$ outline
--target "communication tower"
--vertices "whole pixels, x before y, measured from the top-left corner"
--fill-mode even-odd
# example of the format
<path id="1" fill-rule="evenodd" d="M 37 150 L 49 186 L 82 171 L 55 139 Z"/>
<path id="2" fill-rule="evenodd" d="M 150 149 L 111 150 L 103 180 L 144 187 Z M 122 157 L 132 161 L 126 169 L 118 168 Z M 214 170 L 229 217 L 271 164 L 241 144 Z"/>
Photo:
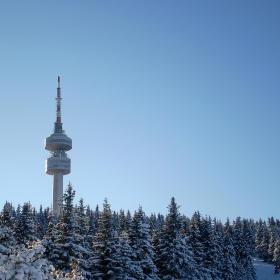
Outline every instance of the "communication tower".
<path id="1" fill-rule="evenodd" d="M 50 175 L 53 175 L 53 192 L 52 209 L 54 214 L 60 214 L 60 199 L 63 195 L 63 175 L 69 174 L 71 170 L 71 159 L 67 155 L 66 151 L 72 150 L 72 139 L 67 136 L 62 128 L 61 115 L 61 97 L 60 78 L 58 75 L 58 82 L 56 102 L 56 120 L 54 124 L 54 128 L 53 132 L 50 136 L 45 139 L 44 144 L 46 150 L 50 151 L 50 157 L 46 159 L 45 164 L 45 172 Z"/>

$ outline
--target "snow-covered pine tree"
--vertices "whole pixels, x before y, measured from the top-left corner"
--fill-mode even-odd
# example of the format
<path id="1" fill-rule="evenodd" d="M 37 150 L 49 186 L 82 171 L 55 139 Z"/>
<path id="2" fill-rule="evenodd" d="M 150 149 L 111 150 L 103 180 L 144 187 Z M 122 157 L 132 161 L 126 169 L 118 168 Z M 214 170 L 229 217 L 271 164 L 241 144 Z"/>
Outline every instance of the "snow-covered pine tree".
<path id="1" fill-rule="evenodd" d="M 219 231 L 222 231 L 222 237 L 224 237 L 228 232 L 231 236 L 232 234 L 232 225 L 230 223 L 229 218 L 227 218 L 226 222 L 223 226 L 221 222 L 217 223 L 218 225 L 218 227 L 220 227 Z M 215 224 L 214 227 L 215 229 Z M 215 222 L 215 219 L 214 220 Z"/>
<path id="2" fill-rule="evenodd" d="M 280 238 L 278 238 L 275 244 L 274 255 L 273 254 L 273 259 L 272 261 L 276 264 L 274 265 L 279 266 L 280 264 Z"/>
<path id="3" fill-rule="evenodd" d="M 121 236 L 121 234 L 122 232 L 127 230 L 126 225 L 126 218 L 124 212 L 125 211 L 121 209 L 119 213 L 119 222 L 118 231 Z"/>
<path id="4" fill-rule="evenodd" d="M 203 243 L 204 253 L 204 258 L 203 265 L 206 270 L 207 268 L 207 274 L 211 276 L 211 279 L 216 280 L 220 280 L 220 273 L 219 269 L 220 263 L 220 258 L 219 253 L 220 253 L 218 241 L 214 235 L 213 229 L 212 226 L 212 221 L 210 217 L 204 217 L 206 218 L 202 218 L 202 225 L 201 230 L 202 230 L 201 234 Z"/>
<path id="5" fill-rule="evenodd" d="M 169 211 L 164 225 L 161 232 L 161 236 L 158 243 L 156 250 L 157 254 L 156 259 L 156 265 L 159 271 L 159 275 L 161 279 L 195 279 L 196 271 L 196 266 L 193 257 L 192 249 L 186 244 L 186 240 L 180 236 L 181 230 L 182 220 L 176 203 L 174 197 L 172 197 L 170 205 L 168 207 Z"/>
<path id="6" fill-rule="evenodd" d="M 74 232 L 76 244 L 77 243 L 81 245 L 85 248 L 91 246 L 87 243 L 87 239 L 89 220 L 85 213 L 85 209 L 86 207 L 84 205 L 82 197 L 79 201 L 79 203 L 76 209 L 76 212 L 74 216 Z"/>
<path id="7" fill-rule="evenodd" d="M 94 238 L 93 246 L 94 248 L 92 260 L 92 275 L 94 279 L 100 279 L 104 280 L 115 279 L 120 279 L 122 273 L 122 269 L 119 260 L 120 255 L 118 243 L 118 237 L 116 233 L 113 228 L 113 220 L 111 211 L 110 206 L 106 198 L 103 204 L 103 210 L 98 221 L 99 226 L 97 233 Z"/>
<path id="8" fill-rule="evenodd" d="M 59 258 L 56 264 L 58 269 L 59 269 L 65 273 L 71 272 L 71 263 L 76 255 L 74 243 L 73 232 L 74 223 L 73 218 L 73 201 L 75 196 L 75 192 L 72 186 L 69 181 L 68 186 L 62 198 L 61 213 L 59 220 L 55 227 L 56 235 L 55 244 L 57 244 L 59 248 L 59 253 L 58 251 Z"/>
<path id="9" fill-rule="evenodd" d="M 16 223 L 15 230 L 16 238 L 19 244 L 25 244 L 27 247 L 27 242 L 28 242 L 36 240 L 34 223 L 32 217 L 32 208 L 30 202 L 24 204 L 22 207 L 22 210 L 20 214 L 19 218 Z"/>
<path id="10" fill-rule="evenodd" d="M 268 219 L 268 227 L 270 235 L 270 237 L 268 249 L 268 259 L 272 261 L 274 253 L 275 245 L 278 238 L 279 238 L 278 229 L 276 225 L 276 223 L 273 217 L 272 217 Z"/>
<path id="11" fill-rule="evenodd" d="M 53 279 L 51 275 L 53 267 L 48 264 L 46 259 L 43 258 L 43 254 L 44 250 L 43 246 L 38 242 L 24 243 L 26 244 L 19 243 L 16 241 L 15 234 L 13 227 L 13 220 L 10 215 L 9 205 L 6 203 L 3 210 L 0 231 L 0 279 Z M 26 236 L 26 240 L 30 240 L 27 234 Z M 31 233 L 27 227 L 29 235 Z M 26 220 L 28 225 L 28 219 L 24 219 Z M 27 246 L 28 248 L 24 247 Z"/>
<path id="12" fill-rule="evenodd" d="M 217 266 L 217 270 L 221 273 L 223 262 L 223 256 L 224 238 L 224 231 L 223 224 L 215 218 L 213 220 L 213 230 L 217 251 L 217 259 L 218 263 Z M 220 277 L 222 277 L 221 275 L 220 273 Z"/>
<path id="13" fill-rule="evenodd" d="M 193 251 L 194 259 L 196 263 L 198 269 L 201 270 L 203 269 L 203 262 L 205 257 L 201 230 L 202 225 L 201 224 L 201 216 L 199 212 L 195 212 L 191 219 L 191 223 L 190 227 L 188 241 L 189 239 L 189 244 L 190 244 Z"/>
<path id="14" fill-rule="evenodd" d="M 136 264 L 136 263 L 132 261 L 133 257 L 133 251 L 129 243 L 129 238 L 127 233 L 124 229 L 124 231 L 122 231 L 120 236 L 119 239 L 120 252 L 119 257 L 119 261 L 121 269 L 121 275 L 120 279 L 125 280 L 135 280 L 140 279 L 135 277 L 135 275 L 141 275 L 142 272 L 140 266 Z"/>
<path id="15" fill-rule="evenodd" d="M 12 248 L 7 248 L 10 250 L 9 254 L 5 255 L 0 254 L 0 279 L 20 279 L 24 280 L 31 279 L 35 279 L 50 280 L 54 279 L 52 275 L 54 270 L 53 266 L 49 265 L 46 259 L 43 258 L 44 248 L 39 242 L 33 242 L 31 247 L 27 248 L 24 245 L 20 244 L 17 245 Z"/>
<path id="16" fill-rule="evenodd" d="M 151 244 L 153 247 L 154 254 L 153 257 L 153 261 L 157 268 L 158 258 L 159 254 L 160 256 L 159 245 L 159 239 L 158 232 L 154 229 L 151 234 L 152 236 Z"/>
<path id="17" fill-rule="evenodd" d="M 279 235 L 280 229 L 280 220 L 278 219 L 275 220 L 275 221 L 278 233 Z"/>
<path id="18" fill-rule="evenodd" d="M 99 222 L 100 214 L 99 207 L 97 204 L 95 210 L 93 213 L 92 219 L 93 227 L 92 235 L 95 236 L 98 230 L 99 225 L 98 220 Z"/>
<path id="19" fill-rule="evenodd" d="M 252 256 L 248 254 L 245 259 L 243 263 L 244 269 L 245 271 L 245 275 L 244 279 L 249 280 L 257 280 L 256 270 L 255 269 L 253 265 L 253 261 Z"/>
<path id="20" fill-rule="evenodd" d="M 251 237 L 251 235 L 249 239 L 249 231 L 246 230 L 247 226 L 244 226 L 244 220 L 242 224 L 240 217 L 238 217 L 235 222 L 233 226 L 233 241 L 236 257 L 237 266 L 236 275 L 236 279 L 247 280 L 255 280 L 256 278 L 256 274 L 253 265 L 253 263 L 251 255 L 250 256 L 251 251 L 250 251 L 252 246 L 247 246 L 247 242 L 246 237 L 247 234 L 248 241 L 250 244 Z"/>
<path id="21" fill-rule="evenodd" d="M 216 219 L 215 217 L 213 220 L 213 227 L 214 233 L 216 233 L 218 235 L 222 238 L 224 237 L 224 227 L 221 221 Z"/>
<path id="22" fill-rule="evenodd" d="M 244 238 L 245 236 L 246 241 L 247 251 L 250 256 L 253 256 L 255 253 L 255 229 L 253 228 L 251 220 L 243 219 L 242 224 L 242 231 Z"/>
<path id="23" fill-rule="evenodd" d="M 165 217 L 161 214 L 158 213 L 157 218 L 156 229 L 160 237 L 160 234 L 163 226 L 165 222 Z"/>
<path id="24" fill-rule="evenodd" d="M 16 210 L 16 220 L 19 220 L 21 212 L 21 207 L 19 203 Z"/>
<path id="25" fill-rule="evenodd" d="M 115 211 L 114 210 L 112 214 L 113 224 L 113 228 L 115 232 L 117 232 L 119 228 L 119 216 L 117 212 Z"/>
<path id="26" fill-rule="evenodd" d="M 132 217 L 130 212 L 128 209 L 126 216 L 126 230 L 128 233 L 131 227 Z"/>
<path id="27" fill-rule="evenodd" d="M 50 211 L 48 218 L 48 224 L 45 235 L 41 241 L 41 243 L 44 247 L 45 249 L 44 254 L 44 258 L 46 258 L 50 264 L 52 264 L 57 270 L 59 265 L 58 264 L 60 247 L 59 246 L 55 241 L 57 238 L 57 233 L 55 227 L 54 220 L 54 216 Z"/>
<path id="28" fill-rule="evenodd" d="M 152 213 L 149 218 L 148 216 L 147 219 L 147 220 L 150 226 L 151 231 L 157 230 L 157 218 L 155 214 L 156 213 Z"/>
<path id="29" fill-rule="evenodd" d="M 153 261 L 153 254 L 154 256 L 153 248 L 151 244 L 150 228 L 148 223 L 147 223 L 145 215 L 141 207 L 139 207 L 138 211 L 135 212 L 133 217 L 131 221 L 131 226 L 128 231 L 130 243 L 133 251 L 133 259 L 134 265 L 138 265 L 141 269 L 141 275 L 139 275 L 137 270 L 137 275 L 134 275 L 135 278 L 140 280 L 145 279 L 158 279 L 157 274 L 157 270 L 155 265 Z"/>
<path id="30" fill-rule="evenodd" d="M 74 241 L 74 245 L 75 255 L 71 263 L 72 271 L 68 276 L 72 276 L 77 274 L 86 279 L 90 279 L 90 264 L 89 260 L 91 251 L 92 244 L 87 241 L 89 241 L 88 234 L 89 223 L 88 218 L 85 213 L 85 208 L 82 197 L 81 198 L 75 212 L 74 219 L 73 233 Z"/>
<path id="31" fill-rule="evenodd" d="M 222 275 L 222 279 L 227 280 L 235 280 L 236 271 L 237 267 L 235 252 L 233 244 L 232 235 L 232 228 L 230 224 L 228 217 L 224 227 L 223 250 L 222 270 L 221 268 Z"/>
<path id="32" fill-rule="evenodd" d="M 242 225 L 241 218 L 237 217 L 233 224 L 232 231 L 232 236 L 236 259 L 236 272 L 235 279 L 238 280 L 244 280 L 245 278 L 246 272 L 244 271 L 244 267 L 243 265 L 245 258 L 247 254 L 246 249 L 247 251 L 246 245 L 246 241 L 242 233 Z"/>
<path id="33" fill-rule="evenodd" d="M 48 224 L 48 219 L 50 212 L 50 208 L 48 207 L 43 210 L 44 216 L 46 223 L 46 229 Z"/>
<path id="34" fill-rule="evenodd" d="M 257 221 L 256 223 L 256 227 L 255 244 L 255 252 L 258 256 L 259 252 L 258 249 L 257 249 L 261 243 L 263 236 L 263 231 L 264 233 L 263 227 L 263 223 L 262 219 L 259 219 L 258 223 Z"/>
<path id="35" fill-rule="evenodd" d="M 39 239 L 42 239 L 45 234 L 48 224 L 48 220 L 47 220 L 44 212 L 42 208 L 42 205 L 40 205 L 40 209 L 38 214 L 37 221 L 38 227 L 37 225 L 37 230 L 36 234 Z"/>
<path id="36" fill-rule="evenodd" d="M 261 243 L 256 247 L 256 251 L 259 257 L 266 262 L 267 262 L 269 257 L 268 254 L 269 243 L 270 237 L 268 229 L 265 220 L 263 223 L 263 231 Z"/>
<path id="37" fill-rule="evenodd" d="M 10 205 L 11 209 L 10 207 L 11 211 L 11 216 L 14 221 L 16 220 L 16 211 L 13 205 L 12 206 L 12 202 Z"/>
<path id="38" fill-rule="evenodd" d="M 8 255 L 12 252 L 13 248 L 17 243 L 15 237 L 15 233 L 13 227 L 12 219 L 10 216 L 10 214 L 7 203 L 6 203 L 3 210 L 1 223 L 0 228 L 0 254 Z"/>
<path id="39" fill-rule="evenodd" d="M 189 229 L 190 227 L 190 219 L 183 215 L 182 218 L 181 234 L 182 237 L 187 238 L 188 238 L 188 237 L 190 233 Z"/>
<path id="40" fill-rule="evenodd" d="M 248 220 L 247 219 L 243 219 L 242 232 L 246 240 L 247 252 L 247 256 L 244 263 L 244 268 L 246 272 L 246 279 L 255 280 L 257 279 L 256 270 L 253 265 L 253 257 L 252 257 L 255 253 L 255 246 L 256 248 L 255 240 L 256 230 L 255 225 L 252 219 Z"/>
<path id="41" fill-rule="evenodd" d="M 5 227 L 5 226 L 10 228 L 10 229 L 14 228 L 15 224 L 15 222 L 12 216 L 12 212 L 11 214 L 12 209 L 11 204 L 7 202 L 6 202 L 3 208 L 3 209 L 0 222 L 0 227 Z"/>
<path id="42" fill-rule="evenodd" d="M 95 227 L 94 214 L 90 207 L 91 206 L 87 206 L 86 211 L 86 215 L 88 223 L 88 227 L 87 225 L 88 231 L 87 235 L 88 237 L 88 242 L 92 244 L 93 239 L 92 237 L 94 236 L 95 232 Z"/>

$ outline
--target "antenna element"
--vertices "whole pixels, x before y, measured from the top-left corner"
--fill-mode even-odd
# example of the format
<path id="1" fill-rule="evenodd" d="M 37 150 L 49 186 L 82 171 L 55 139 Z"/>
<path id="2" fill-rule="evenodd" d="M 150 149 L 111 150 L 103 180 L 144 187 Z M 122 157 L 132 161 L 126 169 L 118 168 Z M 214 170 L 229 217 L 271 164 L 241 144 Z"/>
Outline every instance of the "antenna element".
<path id="1" fill-rule="evenodd" d="M 61 123 L 61 99 L 62 101 L 61 95 L 60 80 L 60 76 L 58 76 L 58 82 L 57 93 L 56 102 L 57 100 L 56 109 L 56 123 Z"/>

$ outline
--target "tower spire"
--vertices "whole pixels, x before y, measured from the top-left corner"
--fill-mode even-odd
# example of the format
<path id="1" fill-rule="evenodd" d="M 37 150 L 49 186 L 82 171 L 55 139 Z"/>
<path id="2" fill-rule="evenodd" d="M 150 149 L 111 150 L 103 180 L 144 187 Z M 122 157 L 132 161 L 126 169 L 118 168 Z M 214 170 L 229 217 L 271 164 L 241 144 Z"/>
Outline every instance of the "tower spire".
<path id="1" fill-rule="evenodd" d="M 58 80 L 57 95 L 56 99 L 57 103 L 56 108 L 56 123 L 61 123 L 61 99 L 62 101 L 61 95 L 60 80 L 60 76 L 58 76 Z"/>
<path id="2" fill-rule="evenodd" d="M 56 119 L 54 131 L 56 133 L 63 133 L 61 119 L 61 99 L 62 101 L 61 95 L 60 80 L 60 76 L 58 76 L 58 85 L 57 89 L 56 106 Z"/>

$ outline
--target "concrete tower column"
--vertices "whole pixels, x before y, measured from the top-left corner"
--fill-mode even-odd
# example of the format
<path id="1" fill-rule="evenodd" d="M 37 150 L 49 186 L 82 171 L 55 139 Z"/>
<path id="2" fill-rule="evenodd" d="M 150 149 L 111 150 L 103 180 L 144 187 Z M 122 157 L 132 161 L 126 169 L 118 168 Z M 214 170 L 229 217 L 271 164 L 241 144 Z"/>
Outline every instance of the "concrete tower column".
<path id="1" fill-rule="evenodd" d="M 63 172 L 53 173 L 53 203 L 52 201 L 53 208 L 53 212 L 59 215 L 61 206 L 59 205 L 63 202 L 58 201 L 62 198 L 63 194 Z"/>

